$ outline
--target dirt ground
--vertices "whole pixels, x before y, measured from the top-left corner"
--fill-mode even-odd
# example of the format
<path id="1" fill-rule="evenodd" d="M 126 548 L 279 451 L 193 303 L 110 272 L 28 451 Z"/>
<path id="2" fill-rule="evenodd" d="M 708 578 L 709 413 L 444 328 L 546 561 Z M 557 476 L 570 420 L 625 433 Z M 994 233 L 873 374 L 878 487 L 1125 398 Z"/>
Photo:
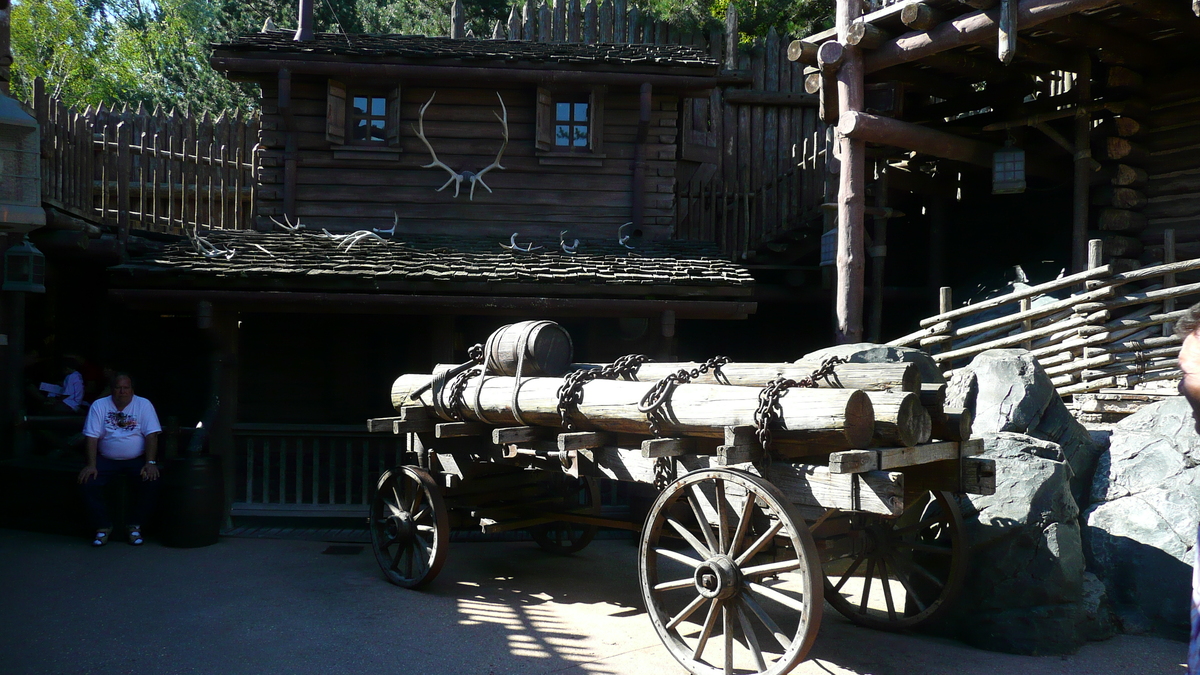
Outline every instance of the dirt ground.
<path id="1" fill-rule="evenodd" d="M 0 671 L 10 674 L 95 673 L 363 673 L 480 674 L 539 673 L 672 675 L 685 672 L 660 644 L 643 609 L 637 588 L 634 545 L 624 540 L 598 541 L 570 559 L 546 555 L 532 543 L 454 543 L 447 564 L 430 589 L 416 593 L 384 582 L 369 548 L 331 555 L 325 542 L 226 538 L 216 545 L 197 549 L 168 549 L 152 541 L 138 549 L 118 541 L 96 550 L 81 539 L 0 529 L 0 572 L 7 588 L 0 606 Z M 954 642 L 918 636 L 886 634 L 854 627 L 828 607 L 815 646 L 796 674 L 949 675 L 1151 674 L 1184 672 L 1185 644 L 1160 639 L 1126 636 L 1090 645 L 1070 657 L 1023 657 L 982 651 Z"/>

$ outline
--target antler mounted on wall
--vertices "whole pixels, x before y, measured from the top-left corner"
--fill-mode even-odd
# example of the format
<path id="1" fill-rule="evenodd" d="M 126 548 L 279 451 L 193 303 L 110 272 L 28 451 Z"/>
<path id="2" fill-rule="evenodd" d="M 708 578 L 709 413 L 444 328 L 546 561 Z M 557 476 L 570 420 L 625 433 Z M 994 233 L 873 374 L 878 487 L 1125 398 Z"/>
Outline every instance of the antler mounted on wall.
<path id="1" fill-rule="evenodd" d="M 436 94 L 436 90 L 427 102 L 420 108 L 418 124 L 415 130 L 418 136 L 430 153 L 433 161 L 421 168 L 428 168 L 439 167 L 450 173 L 450 178 L 436 191 L 440 192 L 453 183 L 455 187 L 454 197 L 458 198 L 461 185 L 464 180 L 468 181 L 470 185 L 470 199 L 473 200 L 473 195 L 476 184 L 482 185 L 488 192 L 492 193 L 491 189 L 483 180 L 483 176 L 492 169 L 506 170 L 500 163 L 504 151 L 509 140 L 509 132 L 507 118 L 507 110 L 501 95 L 497 92 L 502 109 L 503 115 L 493 113 L 502 125 L 503 142 L 495 160 L 485 168 L 477 172 L 467 171 L 457 172 L 439 160 L 432 146 L 425 136 L 423 130 L 423 116 L 426 110 L 432 103 Z"/>

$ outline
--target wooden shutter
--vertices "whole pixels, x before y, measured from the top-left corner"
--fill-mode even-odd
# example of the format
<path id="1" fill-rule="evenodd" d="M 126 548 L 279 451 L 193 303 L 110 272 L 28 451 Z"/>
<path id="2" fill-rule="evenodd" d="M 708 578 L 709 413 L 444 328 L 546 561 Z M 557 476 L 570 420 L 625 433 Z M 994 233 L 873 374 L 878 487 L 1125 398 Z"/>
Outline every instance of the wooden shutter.
<path id="1" fill-rule="evenodd" d="M 346 89 L 344 84 L 331 78 L 327 84 L 326 135 L 326 139 L 332 143 L 345 144 L 346 122 Z"/>
<path id="2" fill-rule="evenodd" d="M 604 150 L 603 139 L 605 119 L 604 112 L 605 99 L 607 87 L 602 85 L 592 87 L 590 98 L 590 109 L 591 117 L 589 127 L 590 149 L 593 154 L 603 154 Z"/>
<path id="3" fill-rule="evenodd" d="M 387 94 L 385 132 L 388 146 L 399 148 L 400 143 L 401 129 L 401 117 L 400 113 L 401 99 L 401 87 L 399 84 Z"/>
<path id="4" fill-rule="evenodd" d="M 677 138 L 680 145 L 680 155 L 682 159 L 704 163 L 717 163 L 719 159 L 715 112 L 716 108 L 711 98 L 685 98 L 683 102 L 682 109 L 681 132 Z"/>
<path id="5" fill-rule="evenodd" d="M 553 149 L 554 137 L 554 116 L 553 103 L 550 90 L 542 87 L 538 87 L 536 97 L 536 123 L 535 146 L 538 151 L 549 151 Z"/>

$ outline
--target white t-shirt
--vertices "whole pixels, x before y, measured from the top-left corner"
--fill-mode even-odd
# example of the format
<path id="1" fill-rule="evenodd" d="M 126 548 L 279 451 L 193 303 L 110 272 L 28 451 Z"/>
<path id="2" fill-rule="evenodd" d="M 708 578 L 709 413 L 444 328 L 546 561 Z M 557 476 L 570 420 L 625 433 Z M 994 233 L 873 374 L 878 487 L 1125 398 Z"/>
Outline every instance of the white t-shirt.
<path id="1" fill-rule="evenodd" d="M 83 431 L 85 436 L 99 439 L 98 447 L 99 453 L 105 457 L 118 460 L 136 458 L 143 454 L 145 436 L 162 431 L 153 405 L 146 399 L 135 395 L 124 410 L 118 411 L 111 396 L 99 399 L 90 407 Z"/>
<path id="2" fill-rule="evenodd" d="M 62 389 L 63 403 L 69 407 L 74 411 L 78 411 L 83 402 L 84 384 L 82 376 L 77 370 L 67 375 L 62 384 Z"/>

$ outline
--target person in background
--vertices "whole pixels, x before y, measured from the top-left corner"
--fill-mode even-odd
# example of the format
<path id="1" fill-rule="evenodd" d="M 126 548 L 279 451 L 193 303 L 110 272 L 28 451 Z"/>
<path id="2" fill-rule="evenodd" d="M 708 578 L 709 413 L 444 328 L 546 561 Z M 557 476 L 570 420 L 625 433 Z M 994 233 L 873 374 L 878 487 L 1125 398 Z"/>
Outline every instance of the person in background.
<path id="1" fill-rule="evenodd" d="M 83 399 L 84 393 L 84 381 L 79 369 L 78 361 L 73 357 L 65 357 L 62 361 L 62 371 L 64 375 L 61 392 L 55 406 L 56 412 L 63 412 L 71 414 L 81 413 L 85 405 Z"/>
<path id="2" fill-rule="evenodd" d="M 1179 359 L 1179 365 L 1183 375 L 1178 390 L 1191 405 L 1197 432 L 1200 433 L 1200 302 L 1189 308 L 1184 317 L 1177 321 L 1175 327 L 1176 334 L 1183 338 Z M 1193 583 L 1191 603 L 1191 627 L 1187 667 L 1188 675 L 1200 675 L 1200 529 L 1197 530 L 1197 544 L 1192 551 L 1195 557 L 1193 564 Z"/>
<path id="3" fill-rule="evenodd" d="M 154 507 L 160 483 L 160 473 L 156 461 L 158 437 L 161 427 L 153 405 L 146 399 L 135 395 L 132 377 L 124 373 L 115 373 L 111 385 L 111 396 L 96 400 L 89 410 L 84 429 L 86 440 L 87 465 L 81 470 L 78 479 L 83 488 L 85 503 L 95 530 L 92 545 L 98 547 L 106 544 L 113 527 L 106 507 L 103 488 L 115 475 L 126 475 L 136 488 L 137 495 L 135 508 L 128 523 L 128 542 L 135 546 L 143 544 L 142 527 Z"/>

